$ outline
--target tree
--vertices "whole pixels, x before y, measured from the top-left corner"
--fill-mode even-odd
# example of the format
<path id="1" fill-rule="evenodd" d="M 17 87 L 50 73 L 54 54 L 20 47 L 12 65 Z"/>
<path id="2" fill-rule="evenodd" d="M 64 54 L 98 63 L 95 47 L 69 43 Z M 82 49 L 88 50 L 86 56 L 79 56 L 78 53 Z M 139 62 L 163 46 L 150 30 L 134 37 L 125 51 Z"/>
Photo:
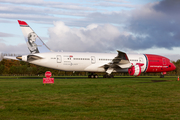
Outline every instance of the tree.
<path id="1" fill-rule="evenodd" d="M 10 68 L 10 72 L 9 70 L 10 74 L 17 74 L 17 72 L 16 68 L 17 70 L 16 66 L 11 66 Z"/>
<path id="2" fill-rule="evenodd" d="M 1 76 L 3 72 L 5 68 L 5 66 L 4 65 L 0 65 L 0 72 Z"/>

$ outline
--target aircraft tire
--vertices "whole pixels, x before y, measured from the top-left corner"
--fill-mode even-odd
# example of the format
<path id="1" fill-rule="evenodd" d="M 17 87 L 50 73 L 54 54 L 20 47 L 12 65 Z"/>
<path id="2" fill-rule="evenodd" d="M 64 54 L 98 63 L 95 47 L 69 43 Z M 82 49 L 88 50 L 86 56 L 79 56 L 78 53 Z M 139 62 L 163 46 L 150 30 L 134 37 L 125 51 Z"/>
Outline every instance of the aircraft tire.
<path id="1" fill-rule="evenodd" d="M 98 78 L 98 77 L 97 73 L 95 76 L 94 74 L 94 78 Z"/>
<path id="2" fill-rule="evenodd" d="M 114 78 L 114 74 L 113 76 L 111 73 L 110 78 Z"/>
<path id="3" fill-rule="evenodd" d="M 91 75 L 91 78 L 94 78 L 94 75 Z"/>
<path id="4" fill-rule="evenodd" d="M 114 75 L 110 74 L 112 75 L 105 74 L 104 76 L 103 74 L 103 78 L 114 78 Z"/>

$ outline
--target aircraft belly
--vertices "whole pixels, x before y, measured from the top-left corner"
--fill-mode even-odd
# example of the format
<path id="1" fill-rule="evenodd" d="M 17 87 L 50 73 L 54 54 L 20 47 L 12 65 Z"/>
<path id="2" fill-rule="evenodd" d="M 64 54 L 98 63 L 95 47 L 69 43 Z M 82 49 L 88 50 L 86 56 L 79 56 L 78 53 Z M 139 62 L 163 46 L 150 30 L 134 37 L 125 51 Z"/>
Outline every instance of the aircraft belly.
<path id="1" fill-rule="evenodd" d="M 30 62 L 28 63 L 30 63 L 41 66 L 54 69 L 58 69 L 58 64 L 57 66 L 56 60 L 53 60 L 49 59 L 51 60 L 45 59 L 41 60 L 37 60 Z"/>
<path id="2" fill-rule="evenodd" d="M 91 64 L 93 65 L 90 65 L 84 69 L 85 71 L 94 72 L 105 72 L 105 69 L 101 67 L 99 67 L 95 64 Z"/>

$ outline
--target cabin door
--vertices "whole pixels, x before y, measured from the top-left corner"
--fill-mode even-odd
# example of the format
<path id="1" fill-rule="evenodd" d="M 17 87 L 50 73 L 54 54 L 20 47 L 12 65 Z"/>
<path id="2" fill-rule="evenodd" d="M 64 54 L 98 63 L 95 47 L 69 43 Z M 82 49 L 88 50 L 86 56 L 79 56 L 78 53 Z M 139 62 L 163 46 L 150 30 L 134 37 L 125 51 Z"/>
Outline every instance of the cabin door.
<path id="1" fill-rule="evenodd" d="M 141 56 L 139 59 L 139 63 L 143 63 L 143 58 Z"/>
<path id="2" fill-rule="evenodd" d="M 95 56 L 91 56 L 91 63 L 94 64 L 96 63 Z"/>
<path id="3" fill-rule="evenodd" d="M 166 65 L 166 60 L 167 59 L 163 58 L 162 57 L 163 65 Z"/>
<path id="4" fill-rule="evenodd" d="M 57 63 L 61 63 L 62 61 L 61 55 L 57 55 Z"/>

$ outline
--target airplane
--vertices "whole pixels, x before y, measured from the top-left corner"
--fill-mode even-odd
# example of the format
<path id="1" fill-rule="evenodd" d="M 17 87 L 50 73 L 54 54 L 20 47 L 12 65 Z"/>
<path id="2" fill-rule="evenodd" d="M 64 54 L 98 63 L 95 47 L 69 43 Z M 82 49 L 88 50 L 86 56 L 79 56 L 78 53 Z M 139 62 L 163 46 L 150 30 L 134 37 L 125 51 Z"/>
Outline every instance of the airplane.
<path id="1" fill-rule="evenodd" d="M 167 58 L 159 55 L 149 54 L 125 54 L 127 53 L 121 51 L 117 51 L 117 54 L 111 53 L 99 53 L 77 52 L 55 52 L 48 47 L 32 29 L 25 21 L 18 20 L 18 22 L 25 38 L 26 43 L 28 48 L 30 52 L 30 54 L 19 56 L 11 57 L 13 56 L 4 56 L 1 52 L 0 60 L 5 59 L 11 59 L 16 60 L 23 61 L 40 66 L 59 70 L 64 71 L 83 71 L 91 73 L 91 74 L 87 76 L 90 78 L 98 78 L 97 72 L 103 72 L 107 73 L 102 77 L 105 78 L 112 78 L 114 77 L 112 73 L 114 72 L 118 72 L 123 73 L 127 72 L 132 76 L 138 76 L 142 73 L 161 73 L 161 77 L 165 77 L 164 76 L 168 71 L 172 71 L 176 69 L 176 66 Z"/>

